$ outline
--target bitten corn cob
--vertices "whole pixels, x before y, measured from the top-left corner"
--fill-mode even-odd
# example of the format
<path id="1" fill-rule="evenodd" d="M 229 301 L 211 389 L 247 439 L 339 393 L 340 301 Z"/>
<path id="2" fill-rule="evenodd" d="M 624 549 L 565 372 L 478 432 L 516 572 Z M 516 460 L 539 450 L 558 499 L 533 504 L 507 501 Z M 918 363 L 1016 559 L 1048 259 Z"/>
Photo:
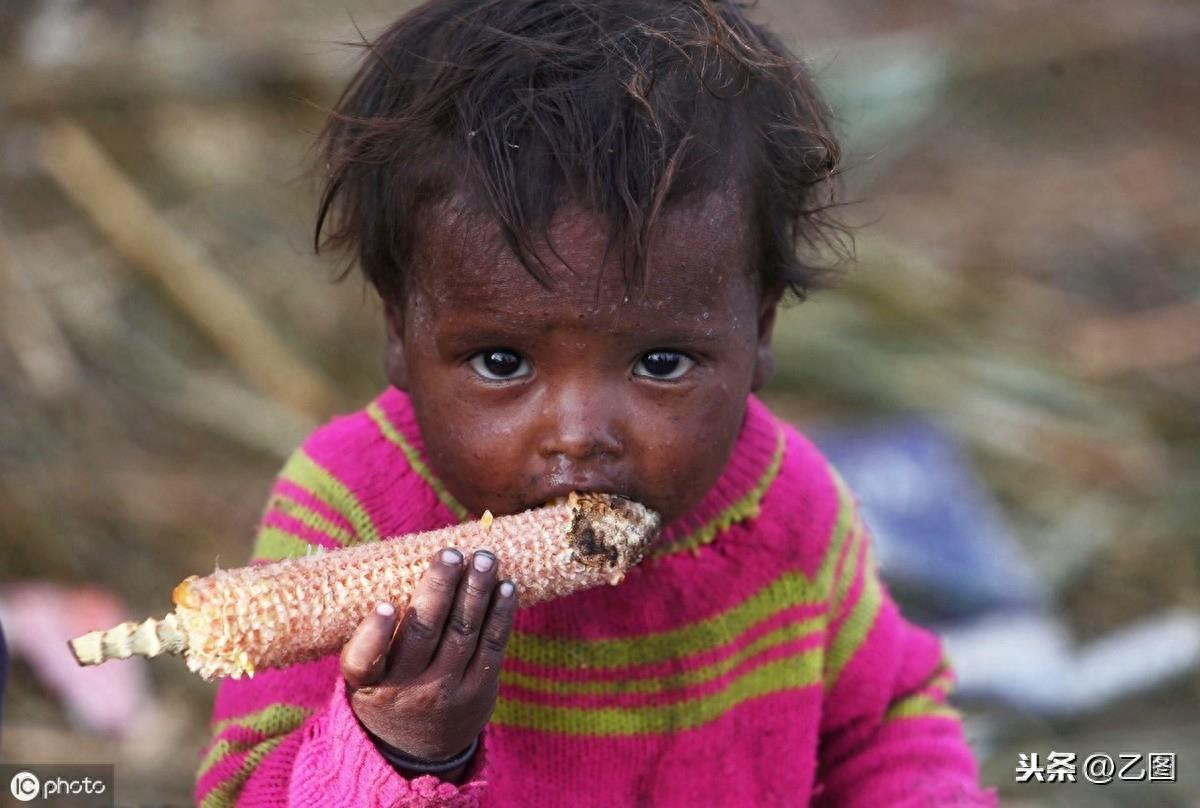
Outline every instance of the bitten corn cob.
<path id="1" fill-rule="evenodd" d="M 521 605 L 530 605 L 604 583 L 618 583 L 630 567 L 639 562 L 659 525 L 658 514 L 630 500 L 607 494 L 570 495 L 565 502 L 493 520 L 488 513 L 482 521 L 257 566 L 218 571 L 206 577 L 189 576 L 173 592 L 174 611 L 162 619 L 124 623 L 109 630 L 92 632 L 69 641 L 73 654 L 82 666 L 134 655 L 185 654 L 188 667 L 206 679 L 254 673 L 258 669 L 285 666 L 335 653 L 348 640 L 356 626 L 379 602 L 388 601 L 403 609 L 434 554 L 443 547 L 455 547 L 467 554 L 479 548 L 496 552 L 507 576 L 519 584 Z"/>

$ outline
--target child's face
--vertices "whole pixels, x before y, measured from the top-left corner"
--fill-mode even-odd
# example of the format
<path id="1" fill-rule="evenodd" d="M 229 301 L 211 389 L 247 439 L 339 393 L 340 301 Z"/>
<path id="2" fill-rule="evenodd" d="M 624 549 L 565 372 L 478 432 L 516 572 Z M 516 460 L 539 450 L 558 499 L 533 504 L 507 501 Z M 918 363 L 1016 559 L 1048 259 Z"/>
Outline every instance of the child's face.
<path id="1" fill-rule="evenodd" d="M 405 298 L 402 323 L 389 311 L 389 380 L 411 396 L 433 471 L 463 505 L 473 512 L 509 513 L 536 506 L 572 490 L 613 492 L 634 498 L 672 520 L 696 504 L 722 473 L 738 434 L 748 393 L 762 385 L 772 369 L 769 340 L 777 298 L 761 299 L 749 263 L 750 251 L 744 209 L 720 192 L 690 206 L 666 211 L 648 260 L 645 295 L 626 289 L 616 255 L 601 263 L 607 231 L 605 221 L 572 207 L 559 212 L 549 230 L 556 254 L 543 247 L 539 250 L 553 277 L 553 288 L 542 287 L 504 247 L 495 225 L 456 223 L 449 209 L 421 239 L 422 259 Z"/>

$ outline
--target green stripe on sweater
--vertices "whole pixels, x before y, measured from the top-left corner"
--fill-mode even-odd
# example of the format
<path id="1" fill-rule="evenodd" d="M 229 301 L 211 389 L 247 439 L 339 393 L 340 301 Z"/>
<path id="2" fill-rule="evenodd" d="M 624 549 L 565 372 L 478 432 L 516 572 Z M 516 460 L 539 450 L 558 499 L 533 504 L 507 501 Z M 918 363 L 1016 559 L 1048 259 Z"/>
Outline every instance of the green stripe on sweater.
<path id="1" fill-rule="evenodd" d="M 233 775 L 210 790 L 198 804 L 198 808 L 224 808 L 235 805 L 237 796 L 248 777 L 263 759 L 288 737 L 286 735 L 268 740 L 258 745 L 248 753 L 241 766 Z"/>
<path id="2" fill-rule="evenodd" d="M 827 690 L 834 686 L 843 670 L 863 644 L 878 615 L 882 602 L 882 588 L 875 568 L 873 547 L 867 541 L 863 564 L 864 584 L 854 605 L 830 643 L 825 678 L 825 686 Z"/>
<path id="3" fill-rule="evenodd" d="M 282 493 L 275 493 L 271 498 L 268 504 L 268 511 L 273 510 L 297 520 L 306 527 L 323 534 L 334 541 L 343 546 L 349 546 L 355 543 L 354 536 L 310 507 Z"/>
<path id="4" fill-rule="evenodd" d="M 506 652 L 507 657 L 531 663 L 569 668 L 579 667 L 610 668 L 650 664 L 686 657 L 725 645 L 750 628 L 784 609 L 795 605 L 820 603 L 824 595 L 821 585 L 812 583 L 798 570 L 784 574 L 733 608 L 707 619 L 672 630 L 627 637 L 590 640 L 542 636 L 513 631 Z"/>
<path id="5" fill-rule="evenodd" d="M 472 518 L 470 512 L 456 500 L 445 487 L 441 480 L 436 477 L 415 448 L 390 421 L 378 402 L 374 401 L 368 405 L 366 411 L 386 439 L 400 449 L 411 469 L 421 477 L 435 493 L 439 500 L 461 521 L 466 521 Z"/>
<path id="6" fill-rule="evenodd" d="M 758 667 L 733 681 L 721 691 L 704 697 L 669 704 L 628 708 L 611 707 L 597 708 L 560 707 L 523 702 L 500 697 L 491 721 L 497 724 L 572 735 L 635 735 L 678 731 L 702 725 L 716 719 L 738 705 L 751 699 L 785 691 L 820 684 L 821 649 L 811 649 Z"/>
<path id="7" fill-rule="evenodd" d="M 269 736 L 275 736 L 288 733 L 299 727 L 313 711 L 309 708 L 280 704 L 275 704 L 256 712 L 218 722 L 213 726 L 212 737 L 216 738 L 230 727 L 239 727 Z M 227 755 L 237 753 L 261 743 L 267 739 L 234 741 L 220 738 L 210 749 L 201 763 L 196 776 L 201 779 L 210 768 Z"/>
<path id="8" fill-rule="evenodd" d="M 892 721 L 909 718 L 938 717 L 960 720 L 962 715 L 957 710 L 931 697 L 923 695 L 915 695 L 897 701 L 889 708 L 884 717 L 884 721 Z"/>
<path id="9" fill-rule="evenodd" d="M 824 629 L 824 617 L 815 617 L 780 627 L 764 635 L 729 657 L 695 669 L 663 675 L 610 681 L 563 681 L 507 670 L 501 670 L 501 683 L 519 686 L 529 690 L 557 695 L 596 694 L 611 695 L 634 693 L 662 693 L 701 685 L 725 675 L 753 657 L 780 645 L 803 638 Z"/>
<path id="10" fill-rule="evenodd" d="M 315 461 L 302 449 L 298 449 L 286 463 L 279 476 L 302 488 L 317 499 L 331 506 L 349 522 L 356 532 L 358 543 L 378 541 L 379 536 L 378 530 L 367 512 L 348 487 Z"/>
<path id="11" fill-rule="evenodd" d="M 845 558 L 843 566 L 835 572 L 836 578 L 830 598 L 830 615 L 836 615 L 840 613 L 853 583 L 858 567 L 858 559 L 864 541 L 869 542 L 867 531 L 861 521 L 856 517 L 853 523 L 845 550 Z"/>
<path id="12" fill-rule="evenodd" d="M 314 552 L 318 546 L 309 543 L 303 539 L 279 529 L 271 527 L 260 528 L 256 537 L 251 557 L 255 561 L 276 561 L 288 558 L 302 557 L 310 552 Z"/>

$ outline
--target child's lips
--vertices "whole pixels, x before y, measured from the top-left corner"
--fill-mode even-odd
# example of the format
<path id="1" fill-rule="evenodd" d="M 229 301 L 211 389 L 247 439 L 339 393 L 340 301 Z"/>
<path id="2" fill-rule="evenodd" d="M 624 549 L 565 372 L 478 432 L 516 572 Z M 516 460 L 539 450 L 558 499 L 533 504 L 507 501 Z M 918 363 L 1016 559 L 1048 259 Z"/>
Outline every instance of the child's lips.
<path id="1" fill-rule="evenodd" d="M 562 481 L 557 481 L 552 485 L 538 490 L 536 494 L 528 499 L 526 508 L 538 507 L 567 496 L 571 493 L 603 493 L 614 494 L 632 499 L 636 499 L 630 492 L 629 487 L 610 480 L 592 477 L 578 477 Z"/>

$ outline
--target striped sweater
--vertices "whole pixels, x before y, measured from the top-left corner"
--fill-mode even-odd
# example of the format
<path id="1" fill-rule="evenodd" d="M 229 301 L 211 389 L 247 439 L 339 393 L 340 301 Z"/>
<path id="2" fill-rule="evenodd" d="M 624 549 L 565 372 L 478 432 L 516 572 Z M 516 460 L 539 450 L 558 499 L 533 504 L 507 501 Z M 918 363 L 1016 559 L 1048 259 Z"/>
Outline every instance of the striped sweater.
<path id="1" fill-rule="evenodd" d="M 947 697 L 954 680 L 935 636 L 904 621 L 876 574 L 870 543 L 851 496 L 813 445 L 751 396 L 736 447 L 720 479 L 692 511 L 667 526 L 649 557 L 620 583 L 519 610 L 505 657 L 498 704 L 461 786 L 426 776 L 405 780 L 380 756 L 349 708 L 337 656 L 220 684 L 214 702 L 212 737 L 199 765 L 195 794 L 199 806 L 610 806 L 995 805 L 995 797 L 977 786 L 978 770 Z M 304 554 L 313 544 L 331 548 L 445 526 L 471 517 L 431 472 L 408 397 L 390 388 L 363 410 L 322 426 L 288 460 L 274 487 L 257 533 L 253 562 Z"/>

